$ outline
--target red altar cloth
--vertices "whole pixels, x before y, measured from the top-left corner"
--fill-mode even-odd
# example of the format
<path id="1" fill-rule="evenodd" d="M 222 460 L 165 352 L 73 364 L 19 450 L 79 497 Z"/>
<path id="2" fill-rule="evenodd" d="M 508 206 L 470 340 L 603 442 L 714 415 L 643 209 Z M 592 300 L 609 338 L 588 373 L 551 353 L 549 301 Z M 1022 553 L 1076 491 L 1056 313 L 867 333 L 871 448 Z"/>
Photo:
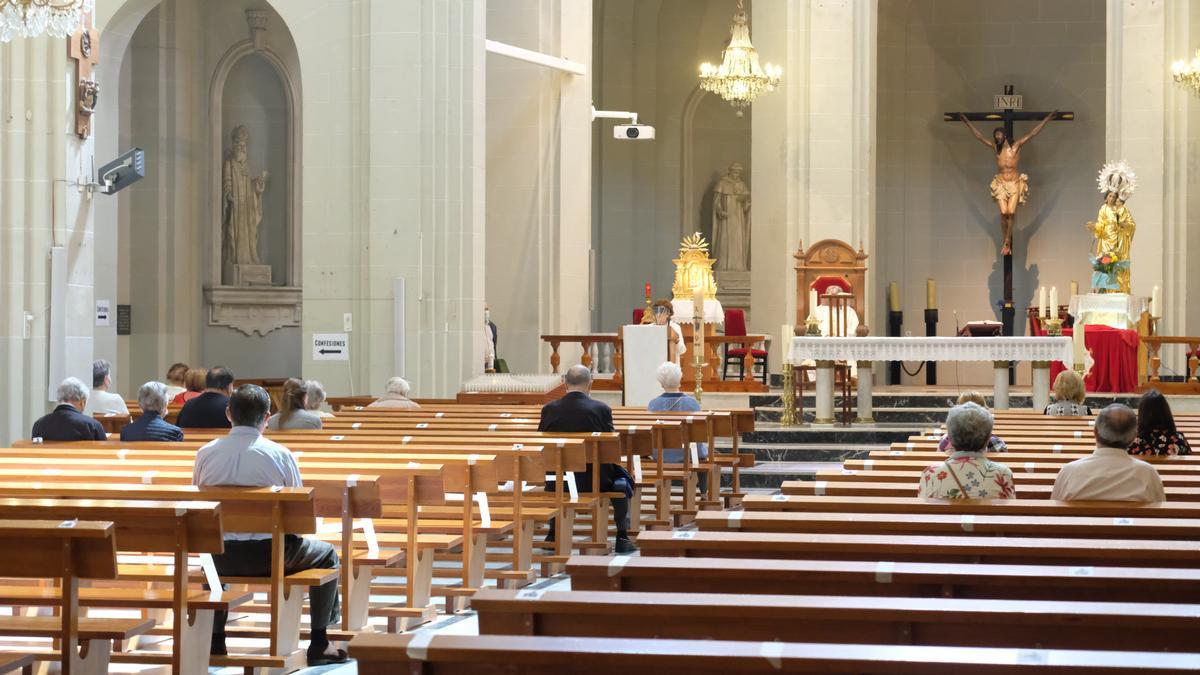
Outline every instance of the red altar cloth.
<path id="1" fill-rule="evenodd" d="M 1086 327 L 1085 344 L 1095 362 L 1085 381 L 1087 392 L 1104 392 L 1125 393 L 1134 392 L 1137 387 L 1137 354 L 1140 341 L 1136 330 L 1118 329 L 1101 325 L 1090 325 Z M 1065 368 L 1061 362 L 1056 361 L 1051 364 L 1051 385 Z M 1074 335 L 1072 328 L 1064 328 L 1062 333 L 1066 336 Z"/>

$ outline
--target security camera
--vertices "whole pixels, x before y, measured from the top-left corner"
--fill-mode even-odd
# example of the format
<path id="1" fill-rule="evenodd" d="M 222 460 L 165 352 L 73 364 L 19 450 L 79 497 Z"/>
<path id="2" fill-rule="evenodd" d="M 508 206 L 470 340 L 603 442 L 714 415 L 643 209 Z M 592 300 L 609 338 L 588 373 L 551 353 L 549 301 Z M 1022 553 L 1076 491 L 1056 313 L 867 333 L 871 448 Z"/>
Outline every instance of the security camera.
<path id="1" fill-rule="evenodd" d="M 144 150 L 135 147 L 127 151 L 116 159 L 101 167 L 97 172 L 98 182 L 101 193 L 111 195 L 125 188 L 144 177 L 145 173 L 145 165 Z"/>
<path id="2" fill-rule="evenodd" d="M 614 126 L 614 138 L 621 140 L 653 140 L 655 137 L 655 128 L 649 125 L 633 124 L 631 125 L 618 125 Z"/>

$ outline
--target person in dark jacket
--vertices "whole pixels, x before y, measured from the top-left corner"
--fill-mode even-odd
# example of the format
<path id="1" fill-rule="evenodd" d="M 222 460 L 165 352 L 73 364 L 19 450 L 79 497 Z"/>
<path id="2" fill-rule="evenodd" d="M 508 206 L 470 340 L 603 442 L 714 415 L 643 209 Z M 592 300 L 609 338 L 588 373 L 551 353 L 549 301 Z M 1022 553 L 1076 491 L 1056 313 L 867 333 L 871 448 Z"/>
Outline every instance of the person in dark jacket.
<path id="1" fill-rule="evenodd" d="M 231 428 L 231 424 L 226 414 L 229 398 L 233 391 L 234 376 L 229 369 L 219 366 L 207 371 L 205 383 L 206 389 L 201 395 L 186 402 L 178 415 L 176 423 L 180 428 Z"/>
<path id="2" fill-rule="evenodd" d="M 184 433 L 179 427 L 165 421 L 163 417 L 167 410 L 167 384 L 155 381 L 151 381 L 143 384 L 138 393 L 138 403 L 143 413 L 135 420 L 121 429 L 120 437 L 122 441 L 184 441 Z"/>
<path id="3" fill-rule="evenodd" d="M 539 431 L 548 432 L 614 432 L 614 427 L 611 407 L 590 397 L 592 374 L 586 366 L 577 365 L 571 367 L 564 377 L 568 392 L 563 397 L 544 406 L 541 411 Z M 617 531 L 615 550 L 620 554 L 632 553 L 638 549 L 628 537 L 629 499 L 633 496 L 634 480 L 622 466 L 615 464 L 601 464 L 599 473 L 600 491 L 624 493 L 624 497 L 612 499 L 613 513 Z M 589 464 L 586 470 L 574 475 L 579 492 L 590 492 L 593 488 L 593 465 Z M 546 482 L 546 490 L 552 491 L 557 489 L 556 482 Z M 550 524 L 551 534 L 549 540 L 553 540 L 555 529 L 552 520 Z"/>
<path id="4" fill-rule="evenodd" d="M 92 417 L 85 415 L 81 412 L 86 406 L 89 390 L 78 378 L 68 377 L 57 388 L 57 407 L 51 412 L 37 420 L 32 427 L 31 438 L 49 441 L 106 440 L 107 436 L 102 425 Z"/>

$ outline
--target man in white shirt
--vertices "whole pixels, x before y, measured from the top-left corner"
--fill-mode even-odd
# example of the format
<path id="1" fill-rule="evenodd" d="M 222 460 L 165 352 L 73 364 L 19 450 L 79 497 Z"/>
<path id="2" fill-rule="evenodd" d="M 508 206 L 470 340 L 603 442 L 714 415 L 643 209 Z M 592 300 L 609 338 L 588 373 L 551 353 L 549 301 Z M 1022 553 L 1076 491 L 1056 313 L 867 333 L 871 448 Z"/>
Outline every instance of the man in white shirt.
<path id="1" fill-rule="evenodd" d="M 192 482 L 199 486 L 269 486 L 303 487 L 296 459 L 287 448 L 262 436 L 272 401 L 266 391 L 257 385 L 248 384 L 240 387 L 230 397 L 226 413 L 233 426 L 227 436 L 210 441 L 197 452 Z M 311 639 L 307 654 L 309 667 L 347 661 L 346 652 L 331 645 L 327 638 L 327 625 L 340 621 L 337 579 L 310 589 Z M 267 533 L 225 533 L 225 553 L 212 556 L 217 572 L 222 575 L 239 576 L 270 576 L 271 535 Z M 328 543 L 287 533 L 285 542 L 284 563 L 286 575 L 309 569 L 332 569 L 340 567 L 336 549 Z M 214 616 L 212 654 L 225 654 L 225 612 L 216 612 Z"/>
<path id="2" fill-rule="evenodd" d="M 1123 404 L 1112 404 L 1102 410 L 1096 420 L 1094 431 L 1097 446 L 1092 455 L 1069 463 L 1061 469 L 1056 479 L 1052 494 L 1052 500 L 1089 500 L 1151 502 L 1166 501 L 1162 481 L 1153 466 L 1128 454 L 1127 449 L 1135 436 L 1137 428 L 1137 417 L 1133 410 Z"/>
<path id="3" fill-rule="evenodd" d="M 123 397 L 118 394 L 108 391 L 112 383 L 110 363 L 105 360 L 96 360 L 93 364 L 93 386 L 91 394 L 88 399 L 84 413 L 89 415 L 98 414 L 107 414 L 127 416 L 129 412 Z"/>

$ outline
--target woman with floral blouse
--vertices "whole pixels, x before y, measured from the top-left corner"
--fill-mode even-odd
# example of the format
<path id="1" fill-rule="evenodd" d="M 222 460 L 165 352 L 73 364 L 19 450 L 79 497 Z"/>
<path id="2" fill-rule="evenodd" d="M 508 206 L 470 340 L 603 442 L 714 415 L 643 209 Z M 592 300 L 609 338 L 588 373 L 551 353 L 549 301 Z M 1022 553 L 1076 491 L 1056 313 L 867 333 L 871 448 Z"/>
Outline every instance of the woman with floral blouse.
<path id="1" fill-rule="evenodd" d="M 947 433 L 955 450 L 947 459 L 927 467 L 920 478 L 919 496 L 925 499 L 1006 499 L 1016 497 L 1011 470 L 1005 465 L 992 461 L 985 456 L 994 421 L 989 411 L 975 403 L 966 403 L 950 409 L 947 419 Z"/>
<path id="2" fill-rule="evenodd" d="M 1187 455 L 1192 454 L 1189 444 L 1183 433 L 1177 430 L 1168 401 L 1159 391 L 1153 389 L 1146 392 L 1141 398 L 1138 406 L 1137 435 L 1128 449 L 1130 455 Z"/>

